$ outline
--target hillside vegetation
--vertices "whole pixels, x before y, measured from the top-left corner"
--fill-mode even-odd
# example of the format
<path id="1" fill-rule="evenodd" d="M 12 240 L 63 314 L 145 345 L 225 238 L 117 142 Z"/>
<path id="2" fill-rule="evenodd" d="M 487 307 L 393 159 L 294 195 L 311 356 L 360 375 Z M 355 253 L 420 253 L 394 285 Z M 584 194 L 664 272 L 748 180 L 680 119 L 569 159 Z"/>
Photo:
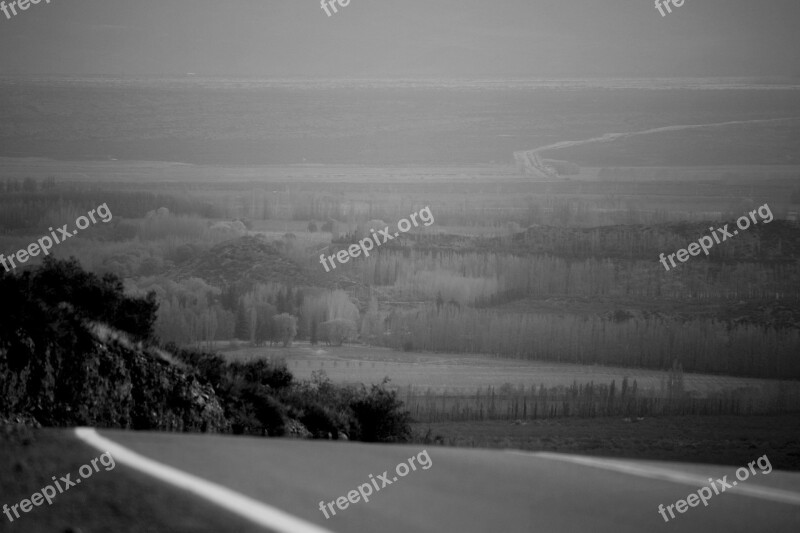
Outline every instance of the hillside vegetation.
<path id="1" fill-rule="evenodd" d="M 99 427 L 308 436 L 327 438 L 348 438 L 372 441 L 402 441 L 410 438 L 409 417 L 398 398 L 382 384 L 370 387 L 335 387 L 321 374 L 311 382 L 296 382 L 285 366 L 258 361 L 250 364 L 230 363 L 213 354 L 160 345 L 153 333 L 157 310 L 154 292 L 144 297 L 126 297 L 121 281 L 113 275 L 98 276 L 83 271 L 76 262 L 47 259 L 42 267 L 16 275 L 0 273 L 0 298 L 5 304 L 0 312 L 0 418 L 20 418 L 50 426 L 90 425 Z"/>

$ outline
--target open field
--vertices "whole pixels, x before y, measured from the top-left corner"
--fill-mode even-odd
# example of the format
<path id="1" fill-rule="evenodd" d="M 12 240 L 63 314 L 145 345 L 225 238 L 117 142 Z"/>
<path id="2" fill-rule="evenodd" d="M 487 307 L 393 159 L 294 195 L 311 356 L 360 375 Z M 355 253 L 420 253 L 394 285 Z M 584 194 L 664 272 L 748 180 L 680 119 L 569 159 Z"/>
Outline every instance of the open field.
<path id="1" fill-rule="evenodd" d="M 759 454 L 767 453 L 775 468 L 785 470 L 800 470 L 800 441 L 785 430 L 800 427 L 800 414 L 791 415 L 725 416 L 706 417 L 692 416 L 646 418 L 640 421 L 627 421 L 620 418 L 574 419 L 567 418 L 530 421 L 520 424 L 501 421 L 426 423 L 415 424 L 415 430 L 421 440 L 427 434 L 429 440 L 452 446 L 491 448 L 504 448 L 654 460 L 695 462 L 712 464 L 741 465 L 753 460 Z"/>
<path id="2" fill-rule="evenodd" d="M 32 157 L 21 158 L 0 156 L 0 178 L 28 176 L 40 179 L 55 175 L 59 181 L 74 183 L 112 183 L 121 185 L 146 182 L 158 187 L 169 187 L 184 183 L 202 183 L 205 187 L 229 190 L 230 185 L 272 183 L 363 183 L 372 188 L 400 183 L 441 182 L 473 182 L 491 178 L 492 182 L 526 184 L 535 187 L 555 187 L 554 193 L 563 187 L 578 186 L 566 182 L 622 182 L 714 181 L 757 184 L 769 180 L 792 180 L 800 184 L 800 165 L 793 164 L 773 165 L 629 166 L 622 165 L 610 167 L 586 166 L 575 176 L 568 176 L 569 180 L 541 181 L 521 176 L 510 157 L 508 161 L 492 164 L 463 166 L 449 165 L 397 165 L 375 166 L 346 164 L 336 165 L 217 165 L 138 160 L 61 160 Z M 614 194 L 627 196 L 631 191 L 619 190 Z"/>
<path id="3" fill-rule="evenodd" d="M 791 119 L 800 115 L 800 93 L 792 82 L 775 91 L 735 84 L 707 85 L 711 91 L 665 85 L 657 80 L 649 89 L 629 84 L 610 89 L 604 83 L 555 87 L 540 81 L 479 84 L 455 82 L 446 88 L 437 82 L 414 84 L 366 81 L 286 84 L 254 79 L 243 84 L 229 80 L 184 79 L 126 80 L 115 82 L 76 78 L 67 81 L 40 78 L 21 85 L 4 77 L 0 83 L 9 111 L 0 110 L 0 155 L 16 157 L 49 157 L 66 160 L 144 160 L 236 165 L 280 164 L 455 165 L 513 164 L 513 152 L 561 142 L 668 126 L 785 119 L 777 123 L 747 123 L 706 130 L 666 132 L 548 152 L 548 157 L 571 160 L 583 166 L 642 166 L 750 164 L 798 164 L 799 121 Z"/>
<path id="4" fill-rule="evenodd" d="M 338 383 L 378 383 L 385 377 L 389 377 L 393 387 L 422 391 L 470 393 L 487 386 L 500 387 L 506 384 L 525 387 L 536 386 L 552 387 L 586 383 L 607 384 L 614 380 L 619 384 L 626 376 L 630 382 L 636 380 L 640 389 L 659 390 L 669 372 L 663 371 L 615 367 L 566 364 L 547 362 L 510 360 L 477 355 L 420 353 L 407 353 L 384 348 L 353 345 L 339 347 L 315 346 L 299 342 L 290 348 L 241 346 L 235 349 L 220 347 L 222 355 L 231 360 L 248 361 L 258 358 L 285 359 L 290 370 L 298 379 L 309 379 L 314 371 L 324 370 L 331 380 Z M 684 389 L 697 397 L 702 397 L 710 393 L 741 388 L 772 389 L 779 381 L 714 375 L 684 373 Z M 800 408 L 800 382 L 786 381 L 787 385 Z"/>
<path id="5" fill-rule="evenodd" d="M 466 181 L 485 177 L 502 178 L 526 181 L 513 166 L 513 160 L 509 157 L 508 165 L 442 166 L 404 165 L 400 166 L 322 165 L 219 165 L 137 160 L 81 160 L 77 161 L 30 157 L 26 158 L 0 157 L 0 178 L 30 176 L 39 179 L 49 176 L 56 176 L 59 181 L 96 184 L 100 183 L 131 184 L 145 182 L 162 185 L 166 187 L 180 183 L 201 183 L 210 188 L 228 189 L 230 183 L 313 182 L 349 182 L 374 184 L 377 177 L 391 183 L 417 182 L 429 180 Z"/>

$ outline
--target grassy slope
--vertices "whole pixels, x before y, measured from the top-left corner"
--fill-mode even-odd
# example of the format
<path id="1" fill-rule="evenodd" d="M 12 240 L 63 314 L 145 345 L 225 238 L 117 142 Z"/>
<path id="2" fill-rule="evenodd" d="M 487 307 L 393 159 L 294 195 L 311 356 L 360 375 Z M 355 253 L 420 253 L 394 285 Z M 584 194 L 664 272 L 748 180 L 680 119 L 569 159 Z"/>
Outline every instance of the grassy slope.
<path id="1" fill-rule="evenodd" d="M 3 530 L 31 533 L 46 532 L 99 532 L 130 533 L 139 532 L 210 533 L 237 532 L 249 533 L 262 530 L 218 508 L 199 504 L 197 500 L 118 464 L 113 470 L 107 471 L 101 466 L 99 471 L 82 483 L 57 496 L 50 507 L 45 502 L 10 524 L 4 514 L 0 516 Z M 0 504 L 14 505 L 50 483 L 52 476 L 60 477 L 70 473 L 74 482 L 78 469 L 102 453 L 78 441 L 69 431 L 44 429 L 9 436 L 0 434 Z"/>

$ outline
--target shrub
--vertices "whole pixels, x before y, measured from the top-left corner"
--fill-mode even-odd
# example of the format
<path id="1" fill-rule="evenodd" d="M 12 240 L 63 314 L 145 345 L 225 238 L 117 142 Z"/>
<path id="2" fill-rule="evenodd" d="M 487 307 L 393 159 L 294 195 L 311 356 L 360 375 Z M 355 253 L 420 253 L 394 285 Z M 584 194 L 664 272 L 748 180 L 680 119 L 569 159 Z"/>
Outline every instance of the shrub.
<path id="1" fill-rule="evenodd" d="M 285 390 L 281 396 L 282 401 L 288 406 L 290 415 L 301 421 L 315 438 L 328 438 L 329 434 L 334 439 L 339 439 L 344 433 L 349 437 L 357 436 L 360 432 L 359 424 L 351 408 L 351 404 L 358 396 L 358 391 L 351 387 L 336 386 L 331 383 L 324 371 L 314 371 L 310 381 L 305 381 Z"/>
<path id="2" fill-rule="evenodd" d="M 246 379 L 249 382 L 269 387 L 274 390 L 278 390 L 286 388 L 292 384 L 293 376 L 289 370 L 284 361 L 274 364 L 263 359 L 259 359 L 248 363 L 234 363 L 233 365 L 237 366 L 243 370 Z"/>
<path id="3" fill-rule="evenodd" d="M 194 365 L 207 381 L 214 385 L 235 433 L 241 433 L 276 436 L 284 434 L 287 408 L 279 400 L 278 395 L 283 389 L 292 388 L 293 377 L 284 363 L 274 364 L 262 359 L 246 363 L 226 363 L 218 355 L 195 352 L 189 360 L 194 360 Z M 187 351 L 184 350 L 182 357 L 186 358 Z"/>
<path id="4" fill-rule="evenodd" d="M 334 439 L 338 439 L 341 420 L 338 419 L 334 410 L 329 407 L 316 402 L 307 405 L 298 418 L 315 438 L 326 438 L 329 436 Z"/>
<path id="5" fill-rule="evenodd" d="M 412 434 L 410 425 L 411 419 L 410 413 L 404 409 L 403 402 L 397 398 L 397 391 L 388 391 L 385 386 L 389 381 L 387 377 L 380 385 L 372 385 L 368 392 L 363 386 L 360 396 L 352 402 L 351 406 L 360 428 L 359 440 L 367 442 L 406 442 L 410 441 Z"/>
<path id="6" fill-rule="evenodd" d="M 251 407 L 254 419 L 258 422 L 256 429 L 269 436 L 281 436 L 285 434 L 285 416 L 286 408 L 274 397 L 272 392 L 268 387 L 262 386 L 258 386 L 248 389 L 242 398 Z"/>
<path id="7" fill-rule="evenodd" d="M 193 368 L 201 382 L 211 385 L 215 389 L 219 389 L 223 382 L 228 364 L 225 359 L 217 354 L 189 348 L 179 348 L 175 343 L 167 343 L 164 349 L 174 355 L 181 361 Z"/>

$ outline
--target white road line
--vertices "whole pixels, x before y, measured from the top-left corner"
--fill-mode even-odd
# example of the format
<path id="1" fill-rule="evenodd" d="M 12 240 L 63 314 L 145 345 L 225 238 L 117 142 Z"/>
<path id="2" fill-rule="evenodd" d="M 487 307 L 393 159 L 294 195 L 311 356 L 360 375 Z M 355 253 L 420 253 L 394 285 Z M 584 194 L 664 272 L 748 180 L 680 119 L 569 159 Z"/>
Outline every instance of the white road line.
<path id="1" fill-rule="evenodd" d="M 331 531 L 301 519 L 220 485 L 152 460 L 99 435 L 93 428 L 81 427 L 74 430 L 78 438 L 101 451 L 110 452 L 115 461 L 128 466 L 177 487 L 192 493 L 257 524 L 281 533 L 332 533 Z"/>
<path id="2" fill-rule="evenodd" d="M 663 480 L 697 487 L 709 485 L 708 477 L 646 465 L 637 464 L 624 461 L 576 455 L 561 454 L 546 452 L 526 452 L 508 451 L 512 453 L 589 466 L 646 478 Z M 737 480 L 738 485 L 725 491 L 735 494 L 763 499 L 787 504 L 800 505 L 800 493 L 756 485 Z"/>

